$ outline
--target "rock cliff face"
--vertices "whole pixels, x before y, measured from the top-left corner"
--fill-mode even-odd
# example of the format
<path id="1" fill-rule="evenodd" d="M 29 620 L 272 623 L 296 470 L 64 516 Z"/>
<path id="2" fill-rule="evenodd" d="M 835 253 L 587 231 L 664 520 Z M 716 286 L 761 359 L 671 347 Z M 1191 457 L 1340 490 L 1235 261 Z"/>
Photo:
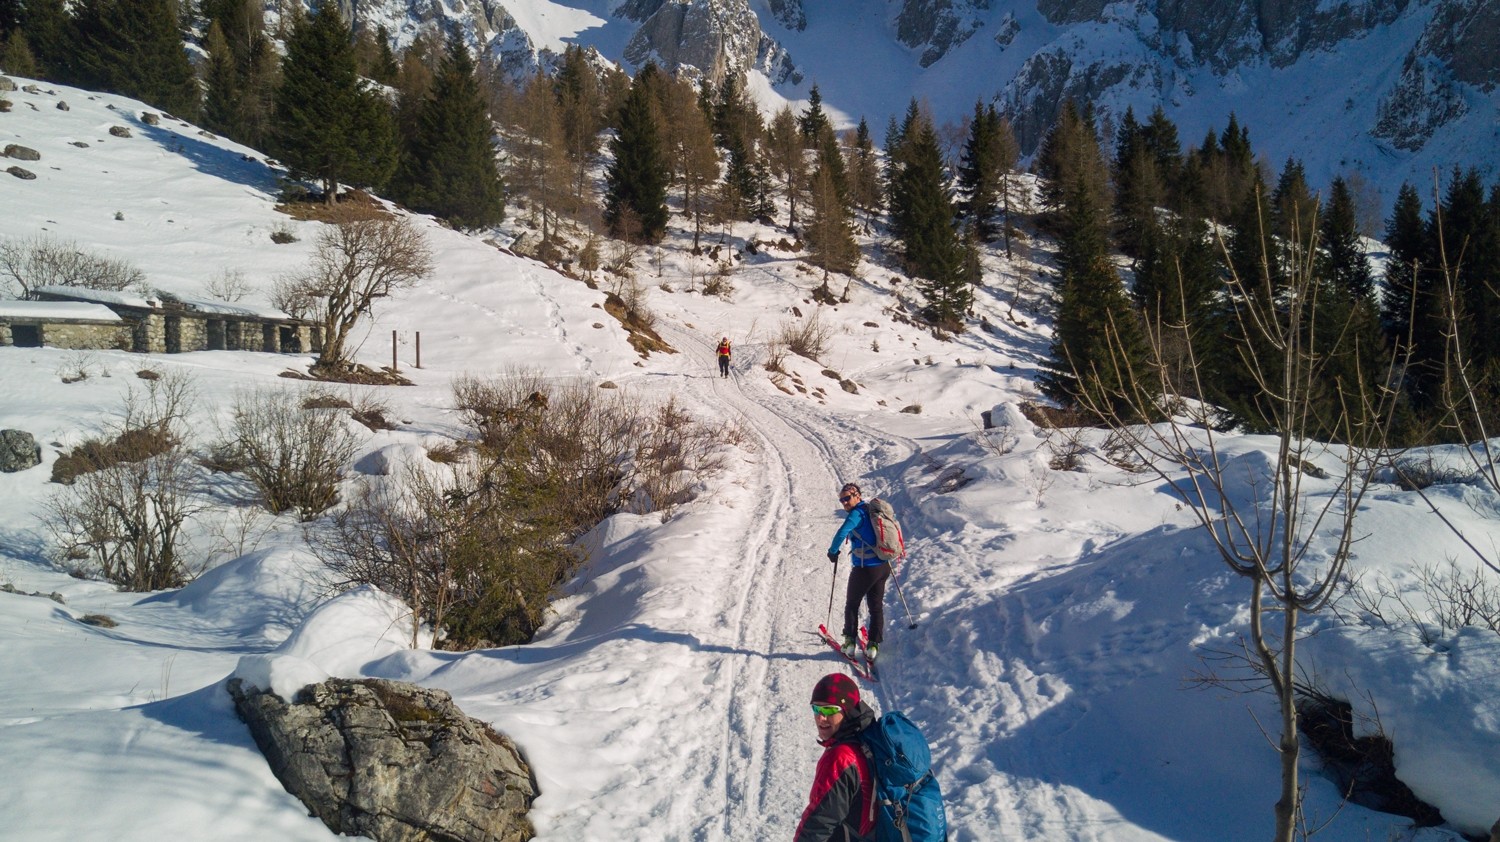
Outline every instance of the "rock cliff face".
<path id="1" fill-rule="evenodd" d="M 970 38 L 983 24 L 982 13 L 990 8 L 990 0 L 900 0 L 896 21 L 896 37 L 899 42 L 907 47 L 923 49 L 919 61 L 921 67 L 929 67 L 953 49 Z"/>
<path id="2" fill-rule="evenodd" d="M 651 60 L 670 70 L 682 67 L 694 68 L 717 85 L 728 75 L 754 69 L 762 70 L 775 82 L 784 81 L 792 69 L 783 49 L 763 35 L 758 18 L 745 0 L 635 0 L 620 7 L 617 14 L 642 21 L 625 49 L 625 58 L 636 66 Z"/>

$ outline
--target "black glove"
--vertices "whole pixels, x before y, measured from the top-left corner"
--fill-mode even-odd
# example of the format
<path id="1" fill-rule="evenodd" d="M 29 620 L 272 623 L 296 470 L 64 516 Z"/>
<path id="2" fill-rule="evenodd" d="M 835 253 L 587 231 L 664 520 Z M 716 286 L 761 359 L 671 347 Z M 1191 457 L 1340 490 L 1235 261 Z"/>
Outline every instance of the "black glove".
<path id="1" fill-rule="evenodd" d="M 829 562 L 836 564 L 838 561 L 840 556 L 839 552 L 829 552 L 827 555 Z"/>

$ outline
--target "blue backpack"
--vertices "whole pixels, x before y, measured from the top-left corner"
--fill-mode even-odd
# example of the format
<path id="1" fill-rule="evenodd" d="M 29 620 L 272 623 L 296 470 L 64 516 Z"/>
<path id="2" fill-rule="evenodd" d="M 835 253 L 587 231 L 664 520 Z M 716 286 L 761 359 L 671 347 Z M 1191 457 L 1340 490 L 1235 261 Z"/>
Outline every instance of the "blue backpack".
<path id="1" fill-rule="evenodd" d="M 861 745 L 875 775 L 875 839 L 879 842 L 942 842 L 947 839 L 946 818 L 939 785 L 931 769 L 931 756 L 927 741 L 915 724 L 902 713 L 893 711 L 884 714 L 860 734 Z"/>

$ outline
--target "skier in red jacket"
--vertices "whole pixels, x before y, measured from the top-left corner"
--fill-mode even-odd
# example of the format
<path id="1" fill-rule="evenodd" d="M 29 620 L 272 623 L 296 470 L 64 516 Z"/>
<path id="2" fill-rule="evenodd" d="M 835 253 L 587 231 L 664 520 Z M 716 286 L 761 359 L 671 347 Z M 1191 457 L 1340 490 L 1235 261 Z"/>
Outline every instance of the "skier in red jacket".
<path id="1" fill-rule="evenodd" d="M 859 743 L 859 734 L 876 720 L 874 711 L 860 700 L 858 687 L 851 677 L 835 672 L 822 678 L 814 688 L 811 700 L 818 741 L 825 749 L 818 761 L 808 803 L 803 813 L 794 838 L 795 842 L 866 842 L 873 839 L 875 823 L 874 780 L 868 760 Z"/>

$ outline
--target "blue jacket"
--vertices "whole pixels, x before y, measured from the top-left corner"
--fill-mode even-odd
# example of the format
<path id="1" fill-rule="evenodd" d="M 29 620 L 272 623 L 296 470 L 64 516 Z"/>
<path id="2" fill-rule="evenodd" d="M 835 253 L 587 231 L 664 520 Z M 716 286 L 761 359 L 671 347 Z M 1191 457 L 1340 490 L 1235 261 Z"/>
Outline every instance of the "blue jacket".
<path id="1" fill-rule="evenodd" d="M 847 513 L 845 521 L 835 535 L 829 550 L 830 554 L 840 552 L 846 539 L 851 541 L 852 564 L 857 567 L 867 567 L 885 564 L 875 554 L 874 549 L 877 540 L 872 519 L 868 513 L 865 502 L 861 502 Z"/>

